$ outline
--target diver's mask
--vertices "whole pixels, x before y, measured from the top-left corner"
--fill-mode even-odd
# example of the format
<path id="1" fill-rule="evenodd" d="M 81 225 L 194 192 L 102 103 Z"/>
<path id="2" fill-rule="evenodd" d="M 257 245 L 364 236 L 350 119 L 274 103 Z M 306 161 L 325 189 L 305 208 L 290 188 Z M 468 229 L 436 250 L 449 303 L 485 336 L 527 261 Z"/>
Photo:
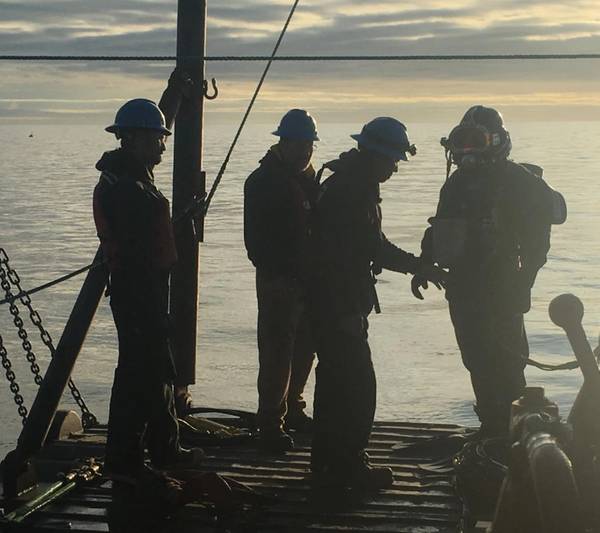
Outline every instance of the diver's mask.
<path id="1" fill-rule="evenodd" d="M 491 132 L 484 126 L 477 124 L 462 124 L 455 127 L 447 138 L 442 138 L 440 142 L 445 149 L 448 163 L 448 172 L 452 164 L 462 167 L 473 167 L 491 163 L 499 159 L 507 157 L 511 147 L 510 136 L 504 129 L 501 133 Z"/>

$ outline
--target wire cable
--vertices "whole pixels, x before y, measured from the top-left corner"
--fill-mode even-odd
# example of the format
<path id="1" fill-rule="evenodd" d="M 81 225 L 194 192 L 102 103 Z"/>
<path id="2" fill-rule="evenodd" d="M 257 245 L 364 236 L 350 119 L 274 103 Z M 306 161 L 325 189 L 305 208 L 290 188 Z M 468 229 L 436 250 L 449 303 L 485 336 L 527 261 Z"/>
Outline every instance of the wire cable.
<path id="1" fill-rule="evenodd" d="M 93 263 L 69 273 L 49 282 L 45 283 L 30 290 L 20 292 L 17 294 L 7 298 L 0 300 L 0 305 L 9 304 L 23 297 L 28 296 L 61 283 L 70 279 L 87 271 L 98 267 L 104 264 L 104 262 L 96 262 L 98 263 Z"/>
<path id="2" fill-rule="evenodd" d="M 215 179 L 205 202 L 203 211 L 205 216 L 208 211 L 211 202 L 224 174 L 231 156 L 248 118 L 260 91 L 275 57 L 292 18 L 299 3 L 299 0 L 295 0 L 285 23 L 262 75 L 252 97 L 231 145 L 220 169 Z"/>
<path id="3" fill-rule="evenodd" d="M 189 59 L 202 59 L 208 62 L 259 62 L 264 61 L 293 62 L 365 61 L 473 61 L 496 60 L 570 60 L 574 59 L 591 60 L 600 59 L 600 53 L 578 53 L 574 54 L 560 53 L 553 54 L 435 54 L 413 55 L 305 55 L 283 56 L 206 56 L 202 57 L 185 56 Z M 106 61 L 125 62 L 129 61 L 174 62 L 178 59 L 174 56 L 131 56 L 97 55 L 84 56 L 80 55 L 0 55 L 0 61 Z"/>

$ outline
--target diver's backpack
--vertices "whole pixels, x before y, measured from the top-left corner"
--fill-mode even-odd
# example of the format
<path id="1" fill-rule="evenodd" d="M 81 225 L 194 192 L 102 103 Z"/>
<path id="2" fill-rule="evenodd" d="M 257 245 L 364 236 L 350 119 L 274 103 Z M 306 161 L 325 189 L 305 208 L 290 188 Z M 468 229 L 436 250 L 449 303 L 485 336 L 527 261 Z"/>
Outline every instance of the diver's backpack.
<path id="1" fill-rule="evenodd" d="M 444 218 L 440 217 L 431 217 L 428 221 L 432 227 L 433 249 L 433 261 L 443 267 L 451 267 L 461 260 L 464 256 L 470 234 L 469 225 L 469 220 L 463 217 Z M 535 186 L 535 194 L 538 198 L 541 207 L 535 215 L 544 219 L 545 223 L 552 225 L 564 224 L 567 217 L 567 207 L 566 202 L 562 194 L 551 187 L 543 178 L 543 169 L 539 166 L 527 163 L 514 163 L 521 170 L 534 177 L 532 181 Z M 488 248 L 494 248 L 491 244 Z"/>
<path id="2" fill-rule="evenodd" d="M 548 183 L 543 180 L 543 168 L 537 165 L 526 163 L 519 163 L 519 165 L 535 176 L 542 180 L 546 187 L 546 201 L 549 219 L 552 225 L 559 225 L 564 223 L 567 218 L 567 205 L 564 196 L 558 191 L 551 187 Z"/>

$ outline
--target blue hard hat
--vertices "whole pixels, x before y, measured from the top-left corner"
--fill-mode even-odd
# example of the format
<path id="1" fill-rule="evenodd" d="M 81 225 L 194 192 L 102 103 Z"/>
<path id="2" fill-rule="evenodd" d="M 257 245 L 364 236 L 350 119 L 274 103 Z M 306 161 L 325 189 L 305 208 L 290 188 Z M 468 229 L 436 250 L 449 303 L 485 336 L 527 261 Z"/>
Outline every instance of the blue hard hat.
<path id="1" fill-rule="evenodd" d="M 271 134 L 284 138 L 294 140 L 319 141 L 317 130 L 317 125 L 314 119 L 307 111 L 299 109 L 292 109 L 283 116 L 277 130 Z"/>
<path id="2" fill-rule="evenodd" d="M 403 160 L 407 160 L 406 152 L 413 152 L 415 147 L 411 147 L 406 128 L 402 123 L 395 119 L 390 117 L 378 117 L 366 124 L 362 129 L 361 133 L 351 135 L 351 137 L 359 142 L 359 144 L 370 150 L 384 155 L 389 157 L 395 161 Z"/>
<path id="3" fill-rule="evenodd" d="M 172 132 L 166 128 L 166 123 L 164 115 L 156 103 L 147 99 L 139 98 L 127 101 L 117 112 L 114 123 L 104 129 L 105 131 L 116 134 L 123 129 L 149 129 L 158 131 L 166 135 L 171 135 Z"/>

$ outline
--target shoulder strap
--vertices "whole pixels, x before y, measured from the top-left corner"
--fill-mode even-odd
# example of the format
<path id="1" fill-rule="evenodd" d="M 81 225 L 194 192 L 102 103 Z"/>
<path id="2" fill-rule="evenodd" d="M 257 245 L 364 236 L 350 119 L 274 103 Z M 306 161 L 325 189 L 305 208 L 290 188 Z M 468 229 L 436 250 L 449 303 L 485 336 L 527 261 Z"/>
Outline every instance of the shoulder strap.
<path id="1" fill-rule="evenodd" d="M 543 168 L 537 165 L 529 163 L 518 163 L 518 165 L 522 167 L 528 171 L 530 173 L 539 178 L 543 178 L 544 170 Z"/>
<path id="2" fill-rule="evenodd" d="M 115 174 L 112 173 L 105 170 L 101 172 L 100 178 L 100 182 L 105 183 L 110 186 L 114 186 L 119 180 L 119 177 Z"/>
<path id="3" fill-rule="evenodd" d="M 549 215 L 550 223 L 554 225 L 559 225 L 564 223 L 567 218 L 567 205 L 564 196 L 558 191 L 552 188 L 543 178 L 543 168 L 537 165 L 526 163 L 519 163 L 520 166 L 538 178 L 543 183 L 544 193 L 543 197 L 546 198 L 546 205 Z"/>
<path id="4" fill-rule="evenodd" d="M 321 186 L 322 177 L 324 172 L 327 167 L 327 164 L 324 164 L 317 173 L 316 176 L 316 181 L 317 185 Z"/>

